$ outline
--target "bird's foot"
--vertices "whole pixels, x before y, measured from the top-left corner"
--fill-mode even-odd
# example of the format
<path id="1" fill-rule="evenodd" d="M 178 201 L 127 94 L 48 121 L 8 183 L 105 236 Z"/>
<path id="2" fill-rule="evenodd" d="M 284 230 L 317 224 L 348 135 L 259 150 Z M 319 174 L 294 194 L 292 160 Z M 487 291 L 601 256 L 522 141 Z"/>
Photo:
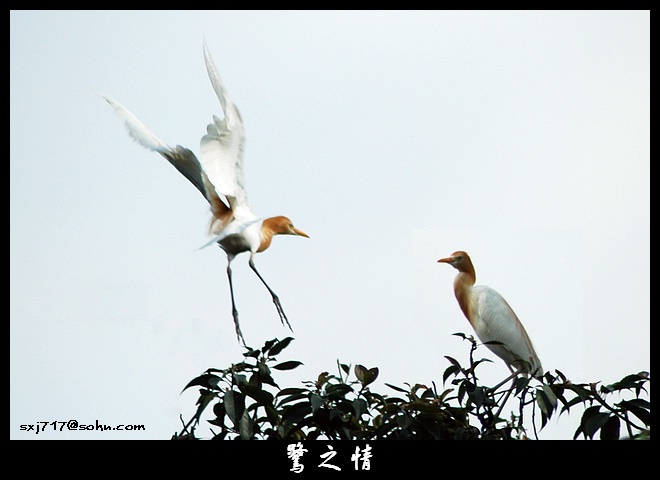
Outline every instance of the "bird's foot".
<path id="1" fill-rule="evenodd" d="M 235 309 L 233 309 L 232 312 L 236 332 L 238 341 L 245 347 L 247 347 L 241 330 L 238 318 L 238 311 Z"/>
<path id="2" fill-rule="evenodd" d="M 290 324 L 281 304 L 278 296 L 274 294 L 272 297 L 274 303 L 277 309 L 281 321 L 283 325 L 286 325 L 293 333 L 293 330 Z"/>

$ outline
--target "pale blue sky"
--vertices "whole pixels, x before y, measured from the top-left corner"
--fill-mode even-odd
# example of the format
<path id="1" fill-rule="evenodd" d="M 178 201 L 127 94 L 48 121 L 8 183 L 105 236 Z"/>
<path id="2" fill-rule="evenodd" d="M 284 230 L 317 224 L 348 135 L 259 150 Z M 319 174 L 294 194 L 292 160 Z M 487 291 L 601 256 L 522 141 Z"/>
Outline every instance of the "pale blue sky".
<path id="1" fill-rule="evenodd" d="M 205 70 L 202 51 L 204 37 L 246 125 L 246 183 L 252 205 L 260 216 L 287 215 L 312 238 L 277 237 L 268 251 L 255 257 L 258 268 L 281 298 L 296 337 L 282 359 L 302 360 L 304 366 L 278 377 L 288 387 L 335 368 L 337 361 L 381 368 L 376 390 L 389 393 L 383 383 L 441 383 L 447 354 L 467 363 L 468 346 L 451 333 L 472 333 L 452 294 L 453 268 L 435 261 L 461 248 L 471 253 L 479 282 L 495 288 L 509 301 L 530 334 L 546 370 L 559 369 L 575 382 L 612 381 L 650 367 L 649 253 L 650 249 L 650 15 L 648 11 L 252 12 L 64 12 L 12 11 L 10 21 L 10 438 L 169 438 L 193 412 L 197 391 L 180 392 L 187 382 L 209 367 L 223 368 L 242 358 L 231 318 L 225 255 L 217 248 L 196 249 L 207 241 L 208 206 L 193 186 L 159 156 L 134 143 L 97 91 L 121 101 L 163 140 L 199 151 L 199 140 L 219 107 Z M 249 346 L 286 335 L 267 292 L 247 266 L 247 256 L 239 256 L 232 265 L 242 329 Z M 20 432 L 20 424 L 71 419 L 84 423 L 145 424 L 146 432 Z M 578 414 L 551 423 L 540 438 L 571 438 Z M 502 361 L 482 366 L 483 382 L 494 384 L 509 373 Z"/>

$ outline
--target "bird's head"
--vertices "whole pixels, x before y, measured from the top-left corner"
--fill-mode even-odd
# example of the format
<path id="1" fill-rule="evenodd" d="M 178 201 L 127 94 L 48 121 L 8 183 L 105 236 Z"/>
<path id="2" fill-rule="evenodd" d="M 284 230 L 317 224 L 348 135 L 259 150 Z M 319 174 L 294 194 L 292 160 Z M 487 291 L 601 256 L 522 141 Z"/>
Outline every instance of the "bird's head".
<path id="1" fill-rule="evenodd" d="M 261 235 L 261 243 L 256 252 L 261 252 L 265 250 L 270 246 L 272 239 L 275 235 L 294 235 L 309 238 L 307 234 L 293 226 L 292 220 L 284 216 L 277 216 L 264 219 L 262 224 Z"/>
<path id="2" fill-rule="evenodd" d="M 456 251 L 448 257 L 442 258 L 438 260 L 438 263 L 447 263 L 455 268 L 460 271 L 464 271 L 468 270 L 471 265 L 471 260 L 467 253 L 463 251 Z"/>
<path id="3" fill-rule="evenodd" d="M 272 231 L 273 235 L 277 235 L 281 234 L 286 235 L 294 235 L 309 238 L 309 236 L 304 232 L 296 228 L 288 217 L 282 216 L 276 216 L 264 220 L 264 226 Z"/>

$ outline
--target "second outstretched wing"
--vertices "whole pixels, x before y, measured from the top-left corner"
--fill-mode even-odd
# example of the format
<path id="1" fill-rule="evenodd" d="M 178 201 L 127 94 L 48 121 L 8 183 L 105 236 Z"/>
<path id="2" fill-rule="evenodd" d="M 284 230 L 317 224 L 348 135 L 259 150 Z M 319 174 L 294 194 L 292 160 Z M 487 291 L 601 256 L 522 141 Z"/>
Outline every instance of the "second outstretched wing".
<path id="1" fill-rule="evenodd" d="M 248 203 L 243 168 L 243 155 L 245 136 L 243 123 L 237 108 L 230 99 L 218 73 L 215 64 L 204 42 L 204 56 L 208 74 L 214 90 L 218 98 L 224 114 L 224 118 L 213 117 L 213 122 L 207 126 L 207 134 L 202 137 L 200 145 L 200 161 L 206 174 L 218 193 L 228 199 L 235 215 L 244 215 L 255 216 Z"/>

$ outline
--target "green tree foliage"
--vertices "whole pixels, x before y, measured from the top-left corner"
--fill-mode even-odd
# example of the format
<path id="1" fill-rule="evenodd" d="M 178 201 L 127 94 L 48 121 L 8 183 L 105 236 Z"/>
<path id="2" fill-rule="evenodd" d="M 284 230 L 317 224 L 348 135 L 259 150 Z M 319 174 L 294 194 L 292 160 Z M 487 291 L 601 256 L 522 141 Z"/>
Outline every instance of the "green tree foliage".
<path id="1" fill-rule="evenodd" d="M 473 337 L 458 333 L 454 334 L 470 343 L 469 366 L 465 367 L 452 357 L 446 357 L 449 363 L 443 374 L 441 390 L 435 385 L 407 384 L 403 387 L 385 383 L 395 394 L 388 395 L 375 392 L 370 387 L 379 375 L 379 369 L 337 362 L 337 375 L 322 371 L 315 380 L 302 382 L 303 386 L 280 388 L 273 377 L 276 371 L 292 370 L 303 363 L 294 360 L 282 361 L 276 359 L 294 338 L 268 340 L 261 349 L 246 348 L 243 360 L 224 369 L 211 368 L 189 382 L 185 388 L 200 387 L 196 413 L 172 439 L 198 439 L 196 433 L 205 412 L 212 411 L 213 419 L 207 420 L 214 439 L 278 439 L 292 441 L 322 439 L 336 440 L 421 439 L 492 439 L 511 440 L 535 438 L 551 418 L 578 407 L 584 409 L 573 439 L 650 439 L 650 403 L 641 397 L 650 381 L 648 372 L 628 375 L 618 382 L 598 388 L 598 383 L 573 384 L 562 372 L 546 373 L 541 382 L 534 379 L 518 377 L 505 388 L 490 388 L 479 384 L 476 372 L 479 365 L 491 361 L 485 358 L 474 360 L 478 345 Z M 534 432 L 528 433 L 522 423 L 530 415 Z M 502 417 L 507 410 L 510 417 Z"/>

